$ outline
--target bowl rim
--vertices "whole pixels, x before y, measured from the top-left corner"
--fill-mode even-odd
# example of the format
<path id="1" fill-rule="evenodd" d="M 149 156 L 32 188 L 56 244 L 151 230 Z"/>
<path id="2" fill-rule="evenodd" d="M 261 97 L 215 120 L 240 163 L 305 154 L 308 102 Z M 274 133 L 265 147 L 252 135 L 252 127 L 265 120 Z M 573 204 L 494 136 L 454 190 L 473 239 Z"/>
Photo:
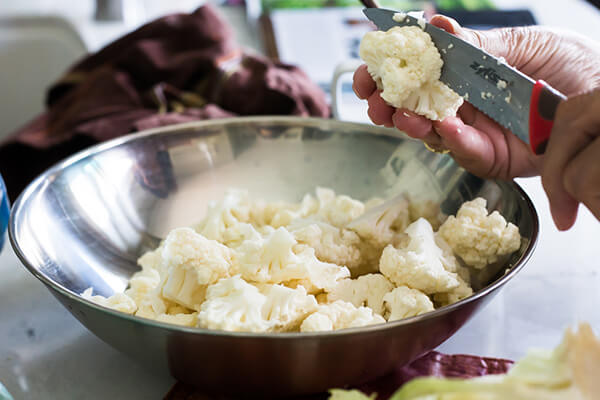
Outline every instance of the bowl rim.
<path id="1" fill-rule="evenodd" d="M 455 303 L 438 308 L 423 314 L 399 320 L 360 327 L 350 328 L 332 331 L 310 332 L 245 332 L 218 330 L 178 325 L 154 320 L 129 314 L 99 305 L 60 285 L 47 277 L 31 265 L 15 238 L 17 229 L 16 222 L 18 214 L 22 212 L 22 207 L 44 184 L 48 177 L 85 158 L 138 139 L 149 136 L 212 126 L 255 123 L 296 123 L 306 126 L 314 126 L 335 125 L 347 127 L 353 126 L 359 129 L 368 131 L 378 135 L 396 137 L 417 142 L 419 141 L 409 137 L 396 129 L 361 123 L 314 117 L 284 116 L 260 116 L 238 117 L 194 121 L 154 128 L 112 139 L 86 148 L 58 162 L 43 172 L 30 183 L 17 198 L 11 209 L 8 227 L 9 241 L 15 253 L 25 268 L 47 287 L 64 297 L 100 312 L 135 323 L 170 331 L 174 333 L 253 339 L 295 340 L 301 338 L 333 339 L 342 336 L 381 332 L 451 313 L 469 303 L 476 301 L 501 287 L 514 277 L 524 266 L 531 256 L 537 244 L 539 233 L 539 216 L 530 198 L 520 185 L 513 181 L 501 181 L 510 186 L 523 198 L 532 217 L 532 236 L 524 252 L 507 273 L 495 281 L 471 295 Z M 439 157 L 451 157 L 446 154 Z M 490 180 L 496 182 L 500 180 Z"/>

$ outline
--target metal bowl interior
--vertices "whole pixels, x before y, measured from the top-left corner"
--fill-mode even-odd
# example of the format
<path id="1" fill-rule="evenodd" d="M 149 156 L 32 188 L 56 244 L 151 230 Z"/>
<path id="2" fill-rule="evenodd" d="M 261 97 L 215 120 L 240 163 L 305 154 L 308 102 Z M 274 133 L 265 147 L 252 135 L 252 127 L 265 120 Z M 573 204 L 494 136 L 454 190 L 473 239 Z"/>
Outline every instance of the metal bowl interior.
<path id="1" fill-rule="evenodd" d="M 532 203 L 517 184 L 478 179 L 455 164 L 450 157 L 429 152 L 419 143 L 388 129 L 330 120 L 287 117 L 252 117 L 192 123 L 153 130 L 104 143 L 77 154 L 45 172 L 26 189 L 14 205 L 9 226 L 10 242 L 23 263 L 89 330 L 108 343 L 146 365 L 168 371 L 177 379 L 218 391 L 257 393 L 264 395 L 312 393 L 381 376 L 398 363 L 409 362 L 448 339 L 524 265 L 535 245 L 539 222 Z M 191 225 L 201 218 L 208 201 L 219 199 L 228 187 L 247 188 L 252 195 L 275 200 L 298 200 L 317 186 L 324 186 L 362 200 L 407 191 L 416 199 L 439 201 L 444 213 L 454 213 L 463 202 L 478 196 L 487 198 L 489 210 L 498 210 L 519 228 L 523 239 L 521 248 L 474 295 L 458 303 L 409 319 L 365 328 L 315 334 L 284 333 L 276 334 L 234 333 L 177 327 L 124 314 L 92 304 L 78 295 L 90 286 L 105 297 L 126 288 L 128 278 L 137 270 L 136 259 L 144 252 L 155 247 L 171 228 Z"/>

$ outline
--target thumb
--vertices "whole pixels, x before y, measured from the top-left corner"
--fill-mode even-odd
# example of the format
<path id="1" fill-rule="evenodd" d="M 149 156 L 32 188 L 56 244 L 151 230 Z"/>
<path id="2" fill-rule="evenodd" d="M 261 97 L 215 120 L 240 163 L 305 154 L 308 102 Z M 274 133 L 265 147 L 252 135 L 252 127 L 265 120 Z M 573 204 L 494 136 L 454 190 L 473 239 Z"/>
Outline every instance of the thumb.
<path id="1" fill-rule="evenodd" d="M 533 39 L 531 30 L 527 27 L 509 28 L 503 28 L 480 31 L 461 27 L 457 21 L 451 18 L 439 14 L 431 17 L 430 24 L 457 36 L 462 39 L 476 46 L 497 57 L 503 57 L 509 65 L 519 68 L 524 61 L 522 55 L 525 50 L 527 42 Z"/>

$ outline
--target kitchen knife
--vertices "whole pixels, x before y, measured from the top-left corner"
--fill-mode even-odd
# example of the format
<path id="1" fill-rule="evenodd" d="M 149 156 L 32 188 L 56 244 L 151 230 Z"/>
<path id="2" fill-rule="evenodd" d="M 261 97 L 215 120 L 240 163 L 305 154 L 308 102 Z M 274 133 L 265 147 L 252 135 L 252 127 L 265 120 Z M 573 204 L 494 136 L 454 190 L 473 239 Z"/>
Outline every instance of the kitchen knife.
<path id="1" fill-rule="evenodd" d="M 535 154 L 543 154 L 552 128 L 556 109 L 559 103 L 567 97 L 541 80 L 536 81 L 507 64 L 501 59 L 495 57 L 459 38 L 418 18 L 396 11 L 377 8 L 367 8 L 362 11 L 380 30 L 386 31 L 395 26 L 418 26 L 430 35 L 444 63 L 442 68 L 440 80 L 484 113 L 528 143 Z M 397 21 L 393 19 L 395 14 L 399 14 Z"/>

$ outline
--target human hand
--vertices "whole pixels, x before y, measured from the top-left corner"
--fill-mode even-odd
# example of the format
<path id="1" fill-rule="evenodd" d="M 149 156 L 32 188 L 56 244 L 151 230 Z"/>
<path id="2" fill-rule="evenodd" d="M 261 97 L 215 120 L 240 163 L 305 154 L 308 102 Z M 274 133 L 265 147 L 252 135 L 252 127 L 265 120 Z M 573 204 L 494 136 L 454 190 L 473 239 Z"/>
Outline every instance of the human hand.
<path id="1" fill-rule="evenodd" d="M 541 171 L 541 157 L 535 156 L 524 142 L 467 103 L 460 108 L 456 117 L 449 117 L 442 121 L 431 121 L 404 109 L 395 109 L 384 102 L 364 65 L 355 72 L 353 87 L 359 98 L 368 99 L 370 119 L 376 124 L 390 127 L 395 126 L 409 135 L 422 140 L 435 149 L 449 149 L 457 162 L 476 175 L 488 178 L 510 179 L 514 177 L 538 175 Z M 600 86 L 600 49 L 597 43 L 577 34 L 540 27 L 526 27 L 476 31 L 460 27 L 457 22 L 449 18 L 437 15 L 429 22 L 484 49 L 495 56 L 504 57 L 508 63 L 535 79 L 542 79 L 568 96 Z"/>
<path id="2" fill-rule="evenodd" d="M 596 218 L 600 218 L 600 88 L 583 94 L 571 97 L 559 104 L 556 113 L 553 127 L 543 159 L 542 172 L 542 182 L 550 203 L 550 207 L 556 226 L 562 230 L 569 229 L 575 221 L 580 201 L 594 214 Z"/>

